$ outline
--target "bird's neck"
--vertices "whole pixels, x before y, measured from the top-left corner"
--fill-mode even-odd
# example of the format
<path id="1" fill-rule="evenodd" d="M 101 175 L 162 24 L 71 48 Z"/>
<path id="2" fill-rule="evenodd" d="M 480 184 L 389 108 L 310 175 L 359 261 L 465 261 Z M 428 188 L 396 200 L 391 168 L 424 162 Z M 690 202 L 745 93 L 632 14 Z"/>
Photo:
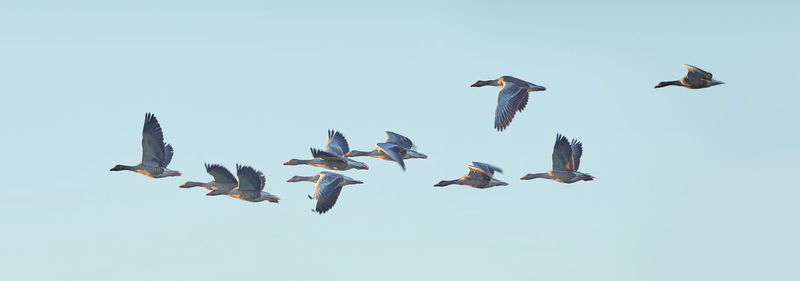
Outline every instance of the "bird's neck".
<path id="1" fill-rule="evenodd" d="M 663 87 L 672 85 L 677 86 L 682 86 L 682 84 L 679 80 L 675 80 L 673 81 L 665 81 L 660 83 L 659 86 L 659 87 Z"/>
<path id="2" fill-rule="evenodd" d="M 295 176 L 289 181 L 294 182 L 304 181 L 315 182 L 317 181 L 317 177 L 311 176 Z"/>
<path id="3" fill-rule="evenodd" d="M 503 84 L 501 83 L 500 83 L 496 80 L 479 80 L 473 85 L 477 87 L 490 86 L 494 86 L 499 87 Z"/>
<path id="4" fill-rule="evenodd" d="M 291 164 L 288 165 L 304 165 L 311 164 L 313 163 L 313 159 L 311 160 L 303 160 L 297 159 Z"/>
<path id="5" fill-rule="evenodd" d="M 192 187 L 204 186 L 206 183 L 201 182 L 197 182 L 189 181 L 185 183 L 183 187 L 189 188 Z"/>
<path id="6" fill-rule="evenodd" d="M 131 171 L 135 171 L 138 167 L 138 166 L 117 165 L 110 170 L 114 171 L 127 170 Z"/>
<path id="7" fill-rule="evenodd" d="M 348 153 L 348 157 L 369 156 L 371 156 L 375 150 L 368 152 L 362 151 L 352 150 Z"/>
<path id="8" fill-rule="evenodd" d="M 548 173 L 532 173 L 534 174 L 529 174 L 524 177 L 526 179 L 544 178 L 551 178 L 552 176 Z"/>

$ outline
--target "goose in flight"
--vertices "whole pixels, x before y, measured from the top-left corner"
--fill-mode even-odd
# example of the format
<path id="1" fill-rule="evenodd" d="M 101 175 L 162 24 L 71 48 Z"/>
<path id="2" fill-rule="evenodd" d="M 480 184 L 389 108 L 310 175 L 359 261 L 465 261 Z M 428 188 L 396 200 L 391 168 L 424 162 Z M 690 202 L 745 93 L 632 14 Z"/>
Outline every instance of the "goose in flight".
<path id="1" fill-rule="evenodd" d="M 190 188 L 200 186 L 211 191 L 205 195 L 213 196 L 218 195 L 223 195 L 228 193 L 233 189 L 238 186 L 238 182 L 236 178 L 229 170 L 222 166 L 217 164 L 205 164 L 206 171 L 215 179 L 207 183 L 201 182 L 188 181 L 179 187 L 184 188 Z"/>
<path id="2" fill-rule="evenodd" d="M 171 161 L 174 151 L 171 145 L 165 144 L 162 130 L 159 123 L 153 114 L 147 112 L 145 119 L 142 135 L 142 161 L 135 166 L 117 165 L 109 170 L 116 171 L 126 170 L 131 171 L 153 178 L 161 178 L 171 176 L 181 176 L 180 172 L 166 168 Z"/>
<path id="3" fill-rule="evenodd" d="M 343 135 L 337 131 L 329 130 L 328 132 L 329 138 L 328 143 L 324 151 L 312 148 L 311 151 L 313 159 L 307 160 L 292 159 L 284 163 L 284 165 L 309 165 L 332 170 L 338 170 L 342 171 L 352 169 L 368 170 L 368 166 L 364 163 L 353 160 L 345 156 L 350 150 L 347 141 Z"/>
<path id="4" fill-rule="evenodd" d="M 411 140 L 406 137 L 390 131 L 386 131 L 387 138 L 385 142 L 376 144 L 376 148 L 369 152 L 352 150 L 343 156 L 348 157 L 367 156 L 397 162 L 404 171 L 405 169 L 405 165 L 403 159 L 418 158 L 426 159 L 427 155 L 415 151 L 416 147 Z"/>
<path id="5" fill-rule="evenodd" d="M 296 176 L 287 181 L 289 182 L 306 181 L 316 182 L 315 189 L 313 195 L 308 195 L 309 199 L 317 199 L 316 207 L 312 211 L 322 214 L 330 210 L 336 202 L 342 190 L 343 186 L 353 184 L 362 184 L 363 182 L 355 180 L 349 177 L 339 174 L 331 172 L 321 172 L 311 177 L 306 177 Z"/>
<path id="6" fill-rule="evenodd" d="M 249 166 L 245 166 L 237 164 L 237 174 L 239 182 L 239 186 L 227 192 L 227 195 L 241 200 L 252 202 L 268 201 L 274 203 L 278 203 L 280 198 L 262 190 L 265 188 L 265 177 L 262 172 L 256 170 Z"/>
<path id="7" fill-rule="evenodd" d="M 590 181 L 595 178 L 587 173 L 578 172 L 580 161 L 582 154 L 582 143 L 574 139 L 570 142 L 565 136 L 558 134 L 553 150 L 552 159 L 553 165 L 552 169 L 544 173 L 527 174 L 520 179 L 524 180 L 528 180 L 536 178 L 543 178 L 565 183 L 573 183 L 579 181 Z"/>
<path id="8" fill-rule="evenodd" d="M 495 166 L 489 164 L 478 162 L 472 162 L 472 164 L 467 166 L 469 170 L 467 174 L 456 180 L 443 180 L 433 186 L 440 187 L 455 184 L 463 185 L 481 189 L 497 186 L 504 186 L 508 184 L 494 178 L 494 173 L 497 172 L 503 173 L 501 169 Z"/>
<path id="9" fill-rule="evenodd" d="M 705 88 L 721 84 L 724 84 L 724 82 L 712 79 L 713 75 L 712 74 L 701 69 L 687 64 L 682 65 L 689 70 L 688 71 L 687 75 L 679 80 L 673 81 L 666 81 L 658 83 L 654 88 L 659 88 L 672 85 L 686 87 L 686 88 L 695 89 Z"/>
<path id="10" fill-rule="evenodd" d="M 543 91 L 547 88 L 510 76 L 503 76 L 494 80 L 480 80 L 471 85 L 471 87 L 494 86 L 502 88 L 499 92 L 497 106 L 495 112 L 495 121 L 494 128 L 501 132 L 508 127 L 517 112 L 521 112 L 526 106 L 528 102 L 530 92 L 537 91 Z"/>

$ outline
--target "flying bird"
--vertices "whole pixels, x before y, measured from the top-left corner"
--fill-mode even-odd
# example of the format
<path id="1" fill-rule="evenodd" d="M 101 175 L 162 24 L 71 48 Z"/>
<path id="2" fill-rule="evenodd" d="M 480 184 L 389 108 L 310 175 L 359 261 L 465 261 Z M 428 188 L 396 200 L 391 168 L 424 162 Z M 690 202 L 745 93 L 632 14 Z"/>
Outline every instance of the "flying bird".
<path id="1" fill-rule="evenodd" d="M 497 172 L 503 173 L 501 169 L 495 166 L 489 164 L 478 162 L 472 162 L 472 164 L 467 166 L 469 170 L 467 174 L 456 180 L 443 180 L 433 186 L 441 187 L 453 184 L 463 185 L 481 189 L 483 189 L 495 186 L 504 186 L 508 184 L 494 178 L 494 173 Z"/>
<path id="2" fill-rule="evenodd" d="M 526 106 L 528 102 L 530 92 L 537 91 L 543 91 L 547 88 L 510 76 L 503 76 L 494 80 L 480 80 L 471 85 L 471 87 L 494 86 L 502 88 L 499 92 L 497 106 L 495 112 L 495 121 L 494 128 L 501 132 L 508 127 L 517 112 L 521 112 Z"/>
<path id="3" fill-rule="evenodd" d="M 689 70 L 688 71 L 687 75 L 679 80 L 673 81 L 666 81 L 658 83 L 654 88 L 659 88 L 672 85 L 686 87 L 686 88 L 695 89 L 705 88 L 721 84 L 724 84 L 724 82 L 712 79 L 713 75 L 712 74 L 701 69 L 687 64 L 682 65 Z"/>
<path id="4" fill-rule="evenodd" d="M 316 183 L 313 195 L 308 195 L 309 199 L 317 199 L 316 207 L 312 211 L 322 214 L 330 210 L 336 202 L 342 190 L 343 186 L 353 184 L 362 184 L 362 182 L 337 173 L 323 171 L 311 177 L 295 176 L 286 181 L 291 182 L 307 181 Z"/>
<path id="5" fill-rule="evenodd" d="M 226 195 L 245 201 L 254 202 L 268 201 L 274 203 L 278 203 L 280 198 L 267 192 L 263 191 L 265 184 L 265 177 L 262 172 L 255 169 L 249 166 L 245 166 L 237 164 L 237 173 L 239 184 L 237 187 L 229 191 Z"/>
<path id="6" fill-rule="evenodd" d="M 222 166 L 217 164 L 205 164 L 207 173 L 211 175 L 214 180 L 207 182 L 200 182 L 188 181 L 179 187 L 184 188 L 190 188 L 200 186 L 211 191 L 205 195 L 213 196 L 218 195 L 223 195 L 227 194 L 236 187 L 238 186 L 238 182 L 236 178 L 229 170 Z"/>
<path id="7" fill-rule="evenodd" d="M 565 136 L 558 134 L 553 150 L 552 159 L 553 165 L 552 169 L 544 173 L 527 174 L 520 179 L 524 180 L 528 180 L 536 178 L 543 178 L 564 183 L 573 183 L 579 181 L 590 181 L 595 178 L 587 173 L 578 172 L 579 165 L 583 150 L 582 143 L 574 139 L 570 142 Z"/>
<path id="8" fill-rule="evenodd" d="M 307 160 L 292 159 L 284 163 L 284 165 L 309 165 L 332 170 L 338 170 L 342 171 L 352 169 L 354 168 L 364 170 L 368 169 L 368 166 L 364 163 L 353 160 L 345 156 L 350 150 L 347 141 L 343 135 L 339 131 L 328 130 L 328 137 L 329 135 L 328 143 L 324 151 L 313 148 L 311 148 L 313 159 Z"/>
<path id="9" fill-rule="evenodd" d="M 135 166 L 117 165 L 109 170 L 112 171 L 119 171 L 126 170 L 131 171 L 153 178 L 160 178 L 172 176 L 179 176 L 182 174 L 178 171 L 168 169 L 167 167 L 173 157 L 174 151 L 171 145 L 165 144 L 162 130 L 158 121 L 154 115 L 150 113 L 146 113 L 142 136 L 142 161 Z"/>
<path id="10" fill-rule="evenodd" d="M 350 157 L 367 156 L 390 161 L 394 161 L 398 163 L 405 172 L 405 168 L 404 159 L 419 158 L 426 159 L 427 155 L 415 151 L 416 147 L 410 139 L 401 135 L 390 131 L 386 131 L 387 138 L 385 142 L 376 144 L 376 148 L 368 152 L 352 150 L 343 156 Z"/>

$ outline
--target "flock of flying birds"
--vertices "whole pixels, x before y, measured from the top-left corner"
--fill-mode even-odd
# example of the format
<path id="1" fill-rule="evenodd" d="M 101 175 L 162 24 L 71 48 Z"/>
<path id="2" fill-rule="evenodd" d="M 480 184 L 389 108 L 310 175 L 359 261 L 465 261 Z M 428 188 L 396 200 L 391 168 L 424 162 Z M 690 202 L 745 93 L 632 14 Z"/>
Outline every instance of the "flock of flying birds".
<path id="1" fill-rule="evenodd" d="M 291 159 L 283 165 L 309 165 L 330 170 L 343 171 L 351 169 L 368 170 L 368 165 L 350 158 L 365 156 L 396 162 L 405 171 L 405 159 L 419 158 L 424 159 L 428 156 L 416 151 L 416 147 L 410 139 L 394 132 L 386 131 L 387 139 L 368 152 L 364 151 L 350 150 L 348 143 L 343 134 L 337 131 L 328 130 L 328 142 L 324 150 L 311 148 L 312 160 Z M 211 196 L 224 195 L 251 202 L 267 201 L 278 204 L 280 198 L 265 191 L 265 177 L 263 173 L 249 166 L 236 164 L 236 178 L 227 168 L 217 164 L 205 164 L 207 173 L 213 177 L 213 181 L 205 182 L 187 181 L 181 188 L 201 187 L 211 190 L 206 195 Z M 128 170 L 153 178 L 180 176 L 180 172 L 167 168 L 174 153 L 172 146 L 165 143 L 161 126 L 154 115 L 146 113 L 142 136 L 142 161 L 135 166 L 117 165 L 110 171 Z M 493 86 L 501 88 L 495 112 L 495 129 L 502 131 L 508 127 L 516 113 L 522 111 L 527 105 L 530 92 L 547 90 L 546 88 L 511 76 L 504 76 L 494 80 L 477 80 L 471 87 Z M 552 168 L 544 173 L 534 173 L 523 176 L 522 180 L 542 178 L 564 183 L 594 180 L 593 176 L 578 171 L 583 150 L 581 141 L 570 140 L 558 133 L 552 155 Z M 321 214 L 330 210 L 336 202 L 344 185 L 364 183 L 347 176 L 327 171 L 322 171 L 312 176 L 295 176 L 286 181 L 291 182 L 309 181 L 316 184 L 313 194 L 307 197 L 318 200 L 314 211 Z M 469 172 L 456 180 L 443 180 L 433 185 L 439 187 L 456 184 L 482 189 L 491 187 L 509 185 L 493 177 L 495 172 L 502 172 L 501 168 L 485 163 L 473 162 L 468 166 Z M 688 74 L 679 80 L 659 82 L 654 88 L 659 88 L 672 85 L 695 89 L 710 87 L 724 83 L 712 78 L 712 74 L 690 65 L 684 65 L 688 70 Z"/>

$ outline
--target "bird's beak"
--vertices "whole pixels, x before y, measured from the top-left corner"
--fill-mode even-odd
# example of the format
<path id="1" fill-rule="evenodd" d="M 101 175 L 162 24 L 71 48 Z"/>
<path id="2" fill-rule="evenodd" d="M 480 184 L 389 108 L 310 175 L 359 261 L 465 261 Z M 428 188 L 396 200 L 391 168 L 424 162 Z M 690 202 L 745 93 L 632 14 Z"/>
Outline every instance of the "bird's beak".
<path id="1" fill-rule="evenodd" d="M 363 184 L 363 182 L 361 181 L 353 181 L 353 184 Z"/>
<path id="2" fill-rule="evenodd" d="M 478 87 L 477 83 L 478 84 L 477 82 L 474 83 L 469 86 L 472 87 Z"/>
<path id="3" fill-rule="evenodd" d="M 724 84 L 726 83 L 718 80 L 713 80 L 713 79 L 709 81 L 711 85 L 715 85 Z"/>
<path id="4" fill-rule="evenodd" d="M 186 183 L 179 186 L 181 188 L 186 188 Z"/>
<path id="5" fill-rule="evenodd" d="M 546 87 L 542 86 L 535 85 L 537 86 L 533 87 L 532 86 L 533 91 L 545 91 L 546 89 Z"/>
<path id="6" fill-rule="evenodd" d="M 292 161 L 286 161 L 286 162 L 282 164 L 284 165 L 290 165 L 290 162 Z"/>

